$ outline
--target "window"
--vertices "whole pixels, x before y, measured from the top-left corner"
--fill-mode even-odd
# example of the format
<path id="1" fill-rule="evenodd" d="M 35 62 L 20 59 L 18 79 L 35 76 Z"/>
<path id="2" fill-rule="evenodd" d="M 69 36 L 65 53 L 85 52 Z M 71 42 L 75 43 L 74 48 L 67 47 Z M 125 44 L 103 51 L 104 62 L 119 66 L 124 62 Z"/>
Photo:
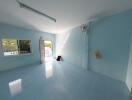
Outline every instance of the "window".
<path id="1" fill-rule="evenodd" d="M 31 46 L 30 46 L 31 44 L 31 40 L 19 40 L 19 53 L 22 54 L 27 54 L 31 53 Z"/>
<path id="2" fill-rule="evenodd" d="M 4 56 L 14 55 L 18 55 L 18 49 L 17 40 L 13 39 L 2 39 L 2 45 L 4 53 Z"/>
<path id="3" fill-rule="evenodd" d="M 5 56 L 15 55 L 22 54 L 27 54 L 31 53 L 31 40 L 22 40 L 8 39 L 2 39 L 2 44 L 4 55 Z"/>

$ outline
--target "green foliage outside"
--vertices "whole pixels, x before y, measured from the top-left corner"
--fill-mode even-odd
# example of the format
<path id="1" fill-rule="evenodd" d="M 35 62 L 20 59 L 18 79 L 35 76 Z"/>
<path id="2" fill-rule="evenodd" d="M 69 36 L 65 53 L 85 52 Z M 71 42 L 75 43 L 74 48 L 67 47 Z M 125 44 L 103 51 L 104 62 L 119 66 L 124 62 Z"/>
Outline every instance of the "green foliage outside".
<path id="1" fill-rule="evenodd" d="M 2 44 L 4 51 L 5 52 L 9 52 L 18 51 L 17 42 L 17 40 L 11 39 L 2 39 Z"/>
<path id="2" fill-rule="evenodd" d="M 2 39 L 2 45 L 5 53 L 6 52 L 12 52 L 19 51 L 21 53 L 31 53 L 31 50 L 30 45 L 31 41 L 29 40 L 22 40 L 8 39 Z M 18 48 L 19 48 L 19 49 L 18 50 Z"/>

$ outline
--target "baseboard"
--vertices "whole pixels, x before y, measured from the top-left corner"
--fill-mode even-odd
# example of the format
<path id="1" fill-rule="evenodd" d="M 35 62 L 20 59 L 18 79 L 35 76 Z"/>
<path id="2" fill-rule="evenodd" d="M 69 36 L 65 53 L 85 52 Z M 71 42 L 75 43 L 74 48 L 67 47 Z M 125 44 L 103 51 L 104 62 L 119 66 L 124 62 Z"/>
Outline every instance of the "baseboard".
<path id="1" fill-rule="evenodd" d="M 132 87 L 129 95 L 130 99 L 131 100 L 132 100 Z"/>
<path id="2" fill-rule="evenodd" d="M 129 96 L 130 99 L 128 100 L 132 100 L 132 95 Z"/>

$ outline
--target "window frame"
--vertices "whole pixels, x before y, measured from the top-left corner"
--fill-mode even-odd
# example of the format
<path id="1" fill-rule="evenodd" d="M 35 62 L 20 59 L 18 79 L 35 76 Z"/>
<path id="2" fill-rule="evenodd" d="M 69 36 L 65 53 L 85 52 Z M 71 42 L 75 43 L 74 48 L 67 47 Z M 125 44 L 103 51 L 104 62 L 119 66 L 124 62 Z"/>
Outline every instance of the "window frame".
<path id="1" fill-rule="evenodd" d="M 20 56 L 23 55 L 31 55 L 32 53 L 32 43 L 30 39 L 29 42 L 30 40 L 30 49 L 31 53 L 26 53 L 24 54 L 20 53 L 20 48 L 19 41 L 22 40 L 20 41 L 24 40 L 28 40 L 29 39 L 21 39 L 16 41 L 18 41 L 18 53 Z"/>
<path id="2" fill-rule="evenodd" d="M 32 46 L 32 40 L 26 39 L 21 39 L 7 38 L 2 38 L 1 40 L 0 38 L 0 43 L 1 51 L 0 52 L 2 52 L 2 55 L 5 57 L 10 57 L 23 56 L 31 55 L 33 53 Z M 5 50 L 4 52 L 4 48 L 2 43 L 2 39 L 6 39 L 9 40 L 7 39 L 12 40 L 16 40 L 17 42 L 18 54 L 16 55 L 6 55 L 8 56 L 4 55 Z M 19 40 L 29 40 L 30 42 L 30 47 L 31 53 L 27 53 L 23 54 L 20 53 L 19 42 Z"/>
<path id="3" fill-rule="evenodd" d="M 16 55 L 4 55 L 5 50 L 4 49 L 2 42 L 3 39 L 12 40 L 16 40 L 17 42 L 17 39 L 11 38 L 2 38 L 0 41 L 1 41 L 1 45 L 2 51 L 3 54 L 1 54 L 5 57 L 9 57 L 13 56 L 11 57 L 18 56 L 19 56 L 19 51 L 18 49 L 18 54 Z M 17 44 L 17 50 L 18 48 L 18 42 Z"/>

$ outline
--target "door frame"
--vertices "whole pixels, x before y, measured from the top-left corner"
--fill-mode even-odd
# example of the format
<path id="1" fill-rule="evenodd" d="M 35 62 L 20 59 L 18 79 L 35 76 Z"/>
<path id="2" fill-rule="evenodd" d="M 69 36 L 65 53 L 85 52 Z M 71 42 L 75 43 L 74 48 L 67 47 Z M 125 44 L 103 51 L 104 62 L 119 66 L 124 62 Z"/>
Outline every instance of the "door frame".
<path id="1" fill-rule="evenodd" d="M 52 45 L 52 55 L 54 58 L 55 51 L 55 47 L 54 49 L 55 45 L 53 41 L 54 40 L 49 39 L 46 39 L 42 37 L 41 36 L 39 40 L 39 44 L 40 58 L 40 63 L 43 64 L 45 63 L 45 48 L 44 44 L 45 46 L 44 41 L 51 41 Z"/>

